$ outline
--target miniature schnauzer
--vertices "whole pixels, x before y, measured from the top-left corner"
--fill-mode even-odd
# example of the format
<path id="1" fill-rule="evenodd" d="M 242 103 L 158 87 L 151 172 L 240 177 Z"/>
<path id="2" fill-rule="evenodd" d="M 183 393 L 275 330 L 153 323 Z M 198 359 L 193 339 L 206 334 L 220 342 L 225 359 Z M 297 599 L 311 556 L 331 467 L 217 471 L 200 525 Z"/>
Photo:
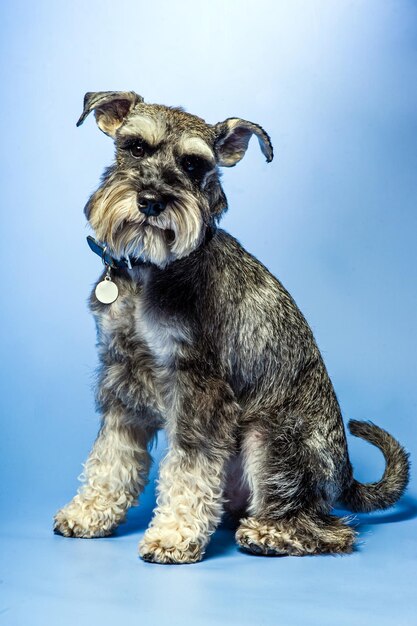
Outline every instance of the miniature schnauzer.
<path id="1" fill-rule="evenodd" d="M 161 563 L 192 563 L 201 559 L 210 538 L 226 510 L 239 520 L 235 539 L 242 550 L 261 555 L 302 555 L 352 552 L 356 531 L 330 512 L 337 501 L 358 513 L 391 507 L 404 492 L 409 476 L 408 454 L 392 436 L 370 422 L 349 421 L 350 432 L 379 447 L 387 463 L 381 481 L 363 485 L 353 478 L 340 407 L 312 332 L 294 301 L 278 280 L 233 237 L 216 226 L 228 205 L 220 180 L 219 167 L 232 167 L 242 159 L 254 134 L 268 163 L 274 157 L 269 135 L 257 124 L 234 117 L 213 126 L 181 109 L 146 103 L 134 92 L 87 92 L 79 126 L 92 110 L 100 129 L 115 140 L 116 158 L 84 209 L 97 240 L 89 238 L 90 247 L 101 256 L 106 267 L 89 301 L 96 321 L 100 364 L 96 401 L 102 417 L 101 429 L 84 468 L 83 484 L 75 498 L 55 515 L 55 531 L 67 537 L 106 537 L 122 522 L 146 484 L 151 460 L 148 448 L 160 428 L 165 428 L 170 448 L 160 467 L 157 503 L 152 520 L 138 549 L 143 560 Z"/>

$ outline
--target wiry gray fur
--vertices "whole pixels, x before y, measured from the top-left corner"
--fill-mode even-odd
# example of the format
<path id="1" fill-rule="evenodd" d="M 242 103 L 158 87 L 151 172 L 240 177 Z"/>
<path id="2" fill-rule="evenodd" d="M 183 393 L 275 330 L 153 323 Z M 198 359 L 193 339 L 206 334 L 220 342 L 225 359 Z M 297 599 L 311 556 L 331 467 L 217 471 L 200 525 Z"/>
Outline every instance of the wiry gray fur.
<path id="1" fill-rule="evenodd" d="M 387 461 L 384 477 L 376 484 L 362 485 L 353 478 L 340 409 L 331 382 L 309 326 L 289 294 L 269 271 L 216 224 L 228 205 L 219 178 L 218 166 L 234 166 L 243 156 L 254 133 L 268 162 L 273 155 L 270 139 L 260 126 L 234 117 L 214 126 L 181 110 L 146 104 L 135 92 L 104 92 L 87 94 L 80 124 L 93 109 L 100 128 L 116 140 L 116 159 L 86 206 L 86 214 L 96 233 L 117 260 L 128 255 L 140 260 L 132 269 L 113 270 L 112 278 L 119 288 L 119 298 L 111 305 L 100 303 L 92 292 L 90 305 L 97 322 L 100 363 L 97 402 L 103 418 L 101 431 L 86 466 L 84 485 L 74 500 L 56 515 L 56 530 L 64 535 L 89 537 L 110 534 L 145 485 L 149 464 L 148 445 L 158 429 L 166 427 L 171 448 L 162 466 L 156 514 L 141 544 L 140 553 L 145 560 L 170 563 L 198 561 L 225 508 L 241 519 L 236 538 L 242 548 L 258 554 L 302 554 L 351 551 L 356 532 L 330 513 L 338 499 L 357 512 L 389 507 L 401 496 L 408 482 L 408 455 L 390 434 L 370 423 L 350 422 L 351 432 L 380 447 Z M 160 213 L 143 216 L 143 198 L 149 196 Z"/>

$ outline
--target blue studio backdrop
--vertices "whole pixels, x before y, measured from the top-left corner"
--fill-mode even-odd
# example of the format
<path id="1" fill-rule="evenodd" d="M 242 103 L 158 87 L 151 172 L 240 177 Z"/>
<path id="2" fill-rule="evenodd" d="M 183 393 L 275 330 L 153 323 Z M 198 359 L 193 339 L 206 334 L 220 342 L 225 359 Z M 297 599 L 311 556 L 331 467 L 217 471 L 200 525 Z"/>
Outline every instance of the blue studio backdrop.
<path id="1" fill-rule="evenodd" d="M 113 142 L 98 130 L 92 117 L 78 130 L 75 126 L 86 90 L 135 90 L 148 101 L 181 106 L 213 123 L 235 115 L 261 124 L 271 136 L 276 157 L 268 166 L 253 139 L 244 161 L 222 174 L 230 209 L 222 223 L 284 283 L 310 323 L 335 386 L 345 418 L 370 419 L 394 434 L 417 459 L 416 311 L 417 155 L 417 4 L 411 1 L 257 0 L 195 2 L 188 0 L 58 2 L 18 0 L 1 4 L 1 227 L 0 265 L 1 275 L 1 527 L 0 620 L 9 626 L 66 624 L 281 624 L 285 626 L 339 624 L 417 624 L 415 591 L 417 568 L 417 487 L 414 469 L 407 496 L 391 511 L 359 516 L 360 544 L 351 556 L 265 559 L 240 554 L 227 527 L 216 533 L 203 563 L 175 568 L 148 565 L 137 558 L 136 546 L 150 518 L 154 500 L 154 482 L 113 538 L 88 541 L 66 539 L 52 535 L 52 514 L 75 494 L 78 476 L 98 430 L 92 388 L 96 363 L 94 326 L 86 305 L 91 286 L 101 270 L 100 260 L 88 250 L 83 206 L 113 156 Z M 381 454 L 367 443 L 348 437 L 356 478 L 372 482 L 382 475 L 384 464 Z M 162 436 L 155 451 L 154 477 L 165 444 Z"/>

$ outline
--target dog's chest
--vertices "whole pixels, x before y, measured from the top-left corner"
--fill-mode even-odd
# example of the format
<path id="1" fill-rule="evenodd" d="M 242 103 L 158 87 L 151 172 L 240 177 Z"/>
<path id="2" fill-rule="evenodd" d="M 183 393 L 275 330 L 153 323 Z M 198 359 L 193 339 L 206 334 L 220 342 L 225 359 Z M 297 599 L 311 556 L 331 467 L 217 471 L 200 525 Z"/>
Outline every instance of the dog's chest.
<path id="1" fill-rule="evenodd" d="M 188 343 L 190 339 L 188 330 L 185 324 L 174 317 L 166 314 L 153 305 L 147 297 L 146 292 L 142 292 L 135 302 L 134 325 L 134 332 L 138 342 L 146 346 L 147 350 L 158 367 L 175 368 L 176 357 L 181 353 L 181 349 Z"/>
<path id="2" fill-rule="evenodd" d="M 141 368 L 142 362 L 148 369 L 153 363 L 156 372 L 160 372 L 165 368 L 174 369 L 177 356 L 191 344 L 191 334 L 185 319 L 179 319 L 179 315 L 169 314 L 155 299 L 150 296 L 145 284 L 141 281 L 135 282 L 124 280 L 118 280 L 119 297 L 111 305 L 102 305 L 92 296 L 91 308 L 97 322 L 99 348 L 103 350 L 113 352 L 122 357 L 132 357 L 137 367 Z"/>

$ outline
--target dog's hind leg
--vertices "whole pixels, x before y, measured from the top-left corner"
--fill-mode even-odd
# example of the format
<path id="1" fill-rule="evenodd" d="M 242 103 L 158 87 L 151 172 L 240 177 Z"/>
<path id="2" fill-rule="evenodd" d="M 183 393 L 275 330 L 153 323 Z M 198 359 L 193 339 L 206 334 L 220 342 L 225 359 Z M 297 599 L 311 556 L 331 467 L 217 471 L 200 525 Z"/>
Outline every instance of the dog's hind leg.
<path id="1" fill-rule="evenodd" d="M 273 432 L 261 428 L 249 430 L 244 438 L 243 449 L 246 478 L 252 491 L 249 511 L 250 517 L 242 520 L 236 534 L 237 543 L 243 549 L 259 555 L 304 555 L 324 553 L 348 553 L 352 551 L 356 532 L 341 519 L 329 514 L 333 505 L 339 494 L 339 472 L 343 471 L 344 453 L 344 444 L 341 440 L 341 457 L 330 452 L 331 444 L 319 431 L 315 430 L 304 419 L 288 416 L 281 419 L 281 426 Z"/>
<path id="2" fill-rule="evenodd" d="M 333 554 L 340 554 L 352 552 L 356 534 L 354 529 L 344 523 L 342 519 L 332 515 L 309 511 L 300 511 L 292 515 L 278 520 L 264 519 L 254 516 L 242 520 L 235 537 L 239 546 L 244 550 L 256 554 L 270 556 L 301 556 L 326 553 Z"/>
<path id="3" fill-rule="evenodd" d="M 71 502 L 56 513 L 54 520 L 54 531 L 65 536 L 89 538 L 107 536 L 124 520 L 127 510 L 134 502 L 146 484 L 150 465 L 150 456 L 146 447 L 153 433 L 139 427 L 128 425 L 124 419 L 123 410 L 115 407 L 104 415 L 102 427 L 91 452 L 86 462 L 82 476 L 83 484 Z"/>

